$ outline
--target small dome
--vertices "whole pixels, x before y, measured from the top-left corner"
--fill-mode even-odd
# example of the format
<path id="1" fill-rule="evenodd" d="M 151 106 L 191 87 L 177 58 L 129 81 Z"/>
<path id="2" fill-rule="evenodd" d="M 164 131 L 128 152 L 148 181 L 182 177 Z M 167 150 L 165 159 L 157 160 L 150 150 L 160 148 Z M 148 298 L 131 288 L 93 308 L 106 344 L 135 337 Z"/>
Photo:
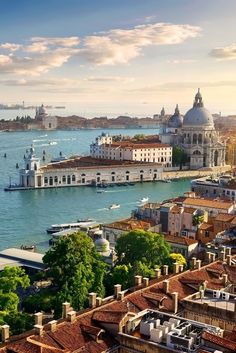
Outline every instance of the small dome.
<path id="1" fill-rule="evenodd" d="M 100 252 L 105 252 L 109 251 L 109 241 L 104 238 L 98 238 L 95 242 L 95 244 L 94 242 L 97 251 Z"/>
<path id="2" fill-rule="evenodd" d="M 174 115 L 171 116 L 168 121 L 168 127 L 171 128 L 181 128 L 183 124 L 183 118 L 180 114 L 179 109 L 177 104 L 176 106 Z"/>
<path id="3" fill-rule="evenodd" d="M 38 108 L 38 114 L 41 115 L 47 115 L 47 112 L 43 104 Z"/>
<path id="4" fill-rule="evenodd" d="M 205 108 L 203 104 L 202 97 L 199 90 L 198 89 L 198 93 L 196 94 L 194 103 L 192 108 L 185 114 L 183 122 L 183 126 L 186 127 L 214 127 L 213 117 L 212 116 L 210 112 Z"/>

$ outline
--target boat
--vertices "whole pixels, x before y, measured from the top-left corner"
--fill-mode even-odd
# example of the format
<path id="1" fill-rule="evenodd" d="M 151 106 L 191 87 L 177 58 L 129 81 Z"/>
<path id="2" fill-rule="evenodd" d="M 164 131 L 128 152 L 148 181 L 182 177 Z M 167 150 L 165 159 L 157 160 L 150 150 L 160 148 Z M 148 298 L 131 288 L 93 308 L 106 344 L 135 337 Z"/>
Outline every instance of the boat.
<path id="1" fill-rule="evenodd" d="M 77 222 L 61 224 L 55 224 L 46 229 L 47 234 L 51 234 L 59 232 L 66 230 L 73 230 L 77 231 L 80 230 L 81 227 L 88 227 L 92 226 L 97 223 L 95 221 L 90 219 L 85 219 L 87 220 L 80 220 Z"/>
<path id="2" fill-rule="evenodd" d="M 60 157 L 56 157 L 51 159 L 51 163 L 55 163 L 67 160 L 68 158 L 65 156 L 58 156 Z"/>
<path id="3" fill-rule="evenodd" d="M 99 191 L 99 189 L 95 192 L 99 193 L 103 193 L 107 191 L 106 190 L 100 189 Z"/>
<path id="4" fill-rule="evenodd" d="M 120 205 L 118 204 L 113 204 L 109 206 L 109 208 L 110 210 L 115 209 L 121 208 L 120 207 Z"/>
<path id="5" fill-rule="evenodd" d="M 55 141 L 49 141 L 48 144 L 51 145 L 57 145 L 57 142 Z"/>
<path id="6" fill-rule="evenodd" d="M 148 197 L 144 197 L 139 200 L 141 203 L 144 203 L 148 201 L 150 199 Z"/>
<path id="7" fill-rule="evenodd" d="M 35 252 L 36 250 L 36 246 L 34 245 L 21 245 L 20 249 L 23 250 L 32 251 L 30 252 Z"/>
<path id="8" fill-rule="evenodd" d="M 171 183 L 171 180 L 169 179 L 164 179 L 163 182 L 167 183 Z"/>
<path id="9" fill-rule="evenodd" d="M 95 222 L 95 220 L 90 218 L 85 218 L 87 219 L 78 219 L 77 222 L 82 223 L 88 223 Z"/>

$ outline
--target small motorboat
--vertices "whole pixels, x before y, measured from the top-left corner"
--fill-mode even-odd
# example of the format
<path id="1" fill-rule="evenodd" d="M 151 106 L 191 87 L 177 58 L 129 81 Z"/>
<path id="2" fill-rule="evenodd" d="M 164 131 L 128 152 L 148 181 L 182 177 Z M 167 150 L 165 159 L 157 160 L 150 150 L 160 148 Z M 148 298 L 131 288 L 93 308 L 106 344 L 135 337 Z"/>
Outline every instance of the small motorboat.
<path id="1" fill-rule="evenodd" d="M 36 250 L 36 246 L 34 245 L 21 245 L 21 250 L 25 250 L 33 252 L 37 251 Z"/>
<path id="2" fill-rule="evenodd" d="M 105 193 L 106 191 L 107 190 L 99 189 L 95 192 L 100 193 Z"/>
<path id="3" fill-rule="evenodd" d="M 118 204 L 113 204 L 109 206 L 109 208 L 110 210 L 115 209 L 121 208 L 120 207 L 120 205 Z"/>
<path id="4" fill-rule="evenodd" d="M 141 202 L 139 203 L 144 203 L 148 201 L 150 199 L 148 197 L 144 197 L 139 200 Z"/>
<path id="5" fill-rule="evenodd" d="M 171 183 L 171 180 L 169 179 L 164 179 L 163 182 L 167 183 Z"/>

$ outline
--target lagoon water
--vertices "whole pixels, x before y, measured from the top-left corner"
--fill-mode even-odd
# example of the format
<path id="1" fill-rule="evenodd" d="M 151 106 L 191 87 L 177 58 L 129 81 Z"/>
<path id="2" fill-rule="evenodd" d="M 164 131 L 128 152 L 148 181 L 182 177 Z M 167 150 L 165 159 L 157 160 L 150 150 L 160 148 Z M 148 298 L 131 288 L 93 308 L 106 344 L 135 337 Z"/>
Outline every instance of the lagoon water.
<path id="1" fill-rule="evenodd" d="M 130 216 L 130 212 L 138 205 L 137 201 L 143 197 L 149 197 L 149 201 L 159 201 L 182 194 L 191 187 L 188 179 L 170 183 L 144 183 L 133 186 L 108 188 L 106 193 L 98 194 L 93 187 L 77 187 L 9 192 L 4 192 L 3 188 L 9 184 L 9 177 L 12 183 L 18 182 L 18 171 L 15 166 L 17 162 L 21 168 L 23 164 L 23 156 L 33 141 L 37 156 L 41 157 L 45 149 L 48 162 L 53 157 L 59 156 L 59 151 L 68 156 L 77 154 L 84 155 L 89 154 L 89 145 L 102 130 L 74 130 L 75 131 L 58 131 L 0 132 L 0 250 L 10 247 L 16 247 L 33 244 L 37 246 L 39 251 L 45 251 L 48 246 L 49 237 L 44 230 L 52 224 L 72 222 L 80 218 L 93 218 L 100 222 L 108 222 Z M 134 135 L 138 133 L 156 133 L 151 130 L 129 129 L 131 130 L 103 130 L 112 134 L 121 134 Z M 115 202 L 121 205 L 120 209 L 108 210 L 108 206 Z M 55 141 L 56 145 L 49 145 L 49 141 Z M 7 158 L 3 157 L 6 152 Z"/>

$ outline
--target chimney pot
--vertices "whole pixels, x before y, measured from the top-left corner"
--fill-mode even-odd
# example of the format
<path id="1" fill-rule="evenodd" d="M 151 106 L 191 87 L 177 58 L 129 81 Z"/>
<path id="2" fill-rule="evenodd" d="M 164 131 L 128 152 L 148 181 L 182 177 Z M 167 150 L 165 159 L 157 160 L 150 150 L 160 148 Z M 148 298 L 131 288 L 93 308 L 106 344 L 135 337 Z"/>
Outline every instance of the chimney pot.
<path id="1" fill-rule="evenodd" d="M 114 295 L 117 300 L 118 297 L 118 293 L 122 291 L 121 290 L 122 286 L 120 284 L 116 284 L 115 286 L 114 284 Z"/>
<path id="2" fill-rule="evenodd" d="M 227 274 L 223 274 L 222 276 L 223 284 L 225 287 L 227 285 L 228 279 L 228 275 Z"/>
<path id="3" fill-rule="evenodd" d="M 35 321 L 35 325 L 42 325 L 43 317 L 43 316 L 42 312 L 39 312 L 34 314 Z"/>
<path id="4" fill-rule="evenodd" d="M 49 326 L 51 332 L 55 332 L 57 327 L 57 321 L 55 320 L 50 321 L 49 324 L 48 322 Z"/>
<path id="5" fill-rule="evenodd" d="M 225 249 L 226 253 L 226 257 L 228 255 L 231 255 L 231 248 L 230 247 L 226 247 Z"/>
<path id="6" fill-rule="evenodd" d="M 208 265 L 211 261 L 211 252 L 206 252 L 207 261 Z"/>
<path id="7" fill-rule="evenodd" d="M 2 338 L 2 342 L 5 342 L 9 339 L 10 335 L 10 326 L 5 324 L 6 325 L 2 325 L 1 328 Z"/>
<path id="8" fill-rule="evenodd" d="M 67 315 L 67 317 L 71 323 L 75 322 L 76 320 L 76 311 L 72 311 L 74 310 L 70 311 L 69 311 Z"/>
<path id="9" fill-rule="evenodd" d="M 211 253 L 211 262 L 215 262 L 216 254 L 215 253 Z"/>
<path id="10" fill-rule="evenodd" d="M 178 311 L 178 292 L 174 292 L 170 295 L 172 295 L 173 303 L 173 312 L 176 314 Z"/>
<path id="11" fill-rule="evenodd" d="M 179 264 L 179 272 L 183 272 L 184 266 L 183 264 Z"/>
<path id="12" fill-rule="evenodd" d="M 169 279 L 168 281 L 167 279 L 163 281 L 163 289 L 166 295 L 167 293 L 168 295 L 169 289 Z"/>
<path id="13" fill-rule="evenodd" d="M 229 254 L 227 255 L 226 256 L 226 260 L 228 265 L 231 265 L 231 255 Z"/>
<path id="14" fill-rule="evenodd" d="M 117 299 L 121 301 L 124 299 L 124 291 L 122 291 L 118 293 L 118 295 Z"/>
<path id="15" fill-rule="evenodd" d="M 44 335 L 43 334 L 43 326 L 41 325 L 34 325 L 35 333 L 40 336 Z"/>
<path id="16" fill-rule="evenodd" d="M 144 276 L 143 281 L 144 287 L 148 287 L 149 285 L 149 278 L 145 277 Z"/>
<path id="17" fill-rule="evenodd" d="M 168 265 L 163 265 L 163 275 L 166 276 L 168 275 Z"/>
<path id="18" fill-rule="evenodd" d="M 196 268 L 199 269 L 201 268 L 201 260 L 197 260 L 196 263 Z"/>
<path id="19" fill-rule="evenodd" d="M 225 251 L 221 251 L 220 253 L 220 257 L 221 261 L 225 262 L 224 261 L 226 260 Z"/>
<path id="20" fill-rule="evenodd" d="M 89 293 L 89 307 L 92 308 L 96 307 L 96 300 L 97 294 L 93 292 Z"/>
<path id="21" fill-rule="evenodd" d="M 156 278 L 159 279 L 161 276 L 161 270 L 159 268 L 155 268 L 157 269 L 154 269 Z"/>
<path id="22" fill-rule="evenodd" d="M 192 257 L 191 261 L 191 265 L 192 269 L 195 269 L 196 267 L 196 257 Z"/>
<path id="23" fill-rule="evenodd" d="M 135 278 L 135 286 L 138 286 L 142 284 L 142 276 L 137 275 L 133 278 Z"/>
<path id="24" fill-rule="evenodd" d="M 102 305 L 102 298 L 101 297 L 97 297 L 96 300 L 96 307 L 98 307 Z"/>
<path id="25" fill-rule="evenodd" d="M 179 272 L 179 265 L 176 261 L 173 265 L 173 270 L 174 274 L 178 274 Z"/>
<path id="26" fill-rule="evenodd" d="M 62 305 L 62 316 L 64 319 L 67 318 L 67 315 L 70 310 L 70 303 L 68 302 L 64 302 Z"/>

